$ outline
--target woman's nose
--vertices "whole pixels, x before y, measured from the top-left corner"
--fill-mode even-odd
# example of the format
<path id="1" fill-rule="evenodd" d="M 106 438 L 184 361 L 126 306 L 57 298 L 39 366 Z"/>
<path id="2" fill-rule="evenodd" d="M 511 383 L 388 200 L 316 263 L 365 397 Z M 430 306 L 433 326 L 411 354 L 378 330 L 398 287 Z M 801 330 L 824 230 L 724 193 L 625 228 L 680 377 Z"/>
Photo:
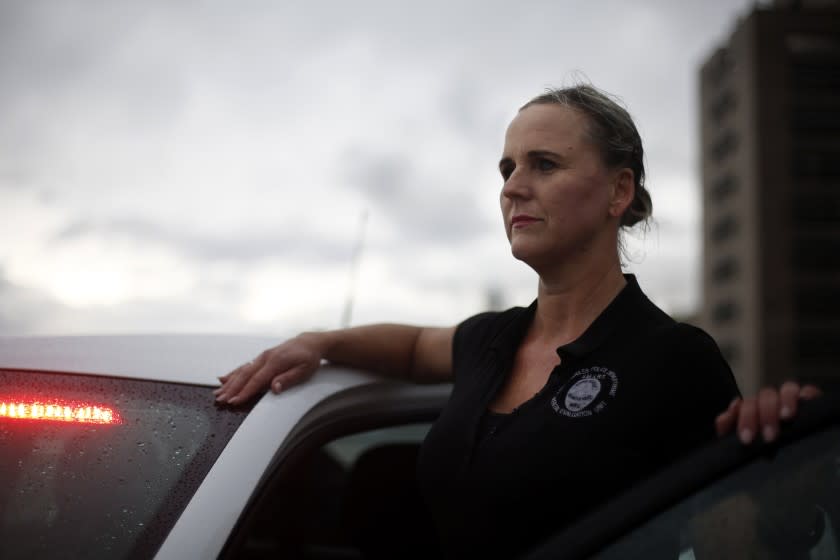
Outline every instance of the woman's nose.
<path id="1" fill-rule="evenodd" d="M 530 195 L 530 187 L 527 174 L 519 171 L 520 170 L 515 170 L 505 181 L 502 190 L 502 195 L 507 198 L 524 198 Z"/>

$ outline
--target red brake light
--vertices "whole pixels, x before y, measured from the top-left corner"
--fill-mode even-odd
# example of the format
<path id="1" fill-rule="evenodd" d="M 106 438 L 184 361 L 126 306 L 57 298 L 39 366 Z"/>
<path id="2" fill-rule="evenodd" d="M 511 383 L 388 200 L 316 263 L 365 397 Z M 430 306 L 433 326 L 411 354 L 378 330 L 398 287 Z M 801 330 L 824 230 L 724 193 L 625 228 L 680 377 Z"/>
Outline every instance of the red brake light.
<path id="1" fill-rule="evenodd" d="M 106 424 L 121 424 L 120 415 L 110 407 L 89 403 L 63 401 L 54 399 L 48 400 L 0 398 L 0 418 L 23 420 L 55 421 L 85 423 Z"/>

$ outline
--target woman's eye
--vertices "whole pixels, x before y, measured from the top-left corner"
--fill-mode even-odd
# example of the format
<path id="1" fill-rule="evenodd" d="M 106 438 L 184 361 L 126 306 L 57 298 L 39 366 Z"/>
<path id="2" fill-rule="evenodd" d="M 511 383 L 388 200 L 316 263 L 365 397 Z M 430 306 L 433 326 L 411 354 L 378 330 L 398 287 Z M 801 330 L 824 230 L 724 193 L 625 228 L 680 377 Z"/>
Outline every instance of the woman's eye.
<path id="1" fill-rule="evenodd" d="M 557 167 L 553 161 L 546 159 L 542 158 L 537 161 L 537 166 L 540 171 L 550 171 L 555 169 Z"/>

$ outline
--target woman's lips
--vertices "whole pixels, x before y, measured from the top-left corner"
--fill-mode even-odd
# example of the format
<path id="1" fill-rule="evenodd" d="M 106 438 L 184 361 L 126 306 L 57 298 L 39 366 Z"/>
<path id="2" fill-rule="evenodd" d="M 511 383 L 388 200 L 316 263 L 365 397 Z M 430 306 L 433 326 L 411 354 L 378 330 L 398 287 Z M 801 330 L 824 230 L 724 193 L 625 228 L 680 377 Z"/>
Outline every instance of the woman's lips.
<path id="1" fill-rule="evenodd" d="M 514 229 L 519 229 L 540 221 L 539 219 L 532 216 L 526 215 L 515 215 L 511 220 L 511 227 Z"/>

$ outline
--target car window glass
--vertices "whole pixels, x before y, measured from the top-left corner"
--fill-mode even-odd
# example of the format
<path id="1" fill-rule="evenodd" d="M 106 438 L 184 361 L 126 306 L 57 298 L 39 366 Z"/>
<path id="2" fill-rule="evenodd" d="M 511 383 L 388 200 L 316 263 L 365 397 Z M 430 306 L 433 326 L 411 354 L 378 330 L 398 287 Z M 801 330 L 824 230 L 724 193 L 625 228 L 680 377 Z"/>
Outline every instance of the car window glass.
<path id="1" fill-rule="evenodd" d="M 400 444 L 417 445 L 421 444 L 430 427 L 430 423 L 415 423 L 405 425 L 365 431 L 339 438 L 329 442 L 323 447 L 323 451 L 347 469 L 351 469 L 358 460 L 366 451 L 379 446 Z"/>
<path id="2" fill-rule="evenodd" d="M 4 558 L 149 558 L 153 555 L 225 445 L 247 413 L 246 409 L 228 410 L 215 406 L 206 387 L 103 377 L 32 372 L 0 371 L 0 556 Z M 103 420 L 98 422 L 83 422 L 87 418 Z M 115 423 L 105 422 L 110 414 Z"/>
<path id="3" fill-rule="evenodd" d="M 701 560 L 726 558 L 797 559 L 819 560 L 840 558 L 840 429 L 835 428 L 808 438 L 779 450 L 776 456 L 761 458 L 683 501 L 675 507 L 661 514 L 597 554 L 596 558 L 607 560 L 634 558 L 685 560 Z"/>
<path id="4" fill-rule="evenodd" d="M 239 559 L 276 558 L 305 558 L 311 560 L 330 560 L 340 558 L 432 558 L 438 555 L 429 548 L 435 545 L 434 532 L 416 484 L 416 460 L 420 445 L 430 427 L 430 423 L 414 423 L 354 433 L 335 439 L 295 459 L 294 466 L 283 471 L 264 492 L 260 499 L 239 549 L 231 552 L 230 556 Z"/>

